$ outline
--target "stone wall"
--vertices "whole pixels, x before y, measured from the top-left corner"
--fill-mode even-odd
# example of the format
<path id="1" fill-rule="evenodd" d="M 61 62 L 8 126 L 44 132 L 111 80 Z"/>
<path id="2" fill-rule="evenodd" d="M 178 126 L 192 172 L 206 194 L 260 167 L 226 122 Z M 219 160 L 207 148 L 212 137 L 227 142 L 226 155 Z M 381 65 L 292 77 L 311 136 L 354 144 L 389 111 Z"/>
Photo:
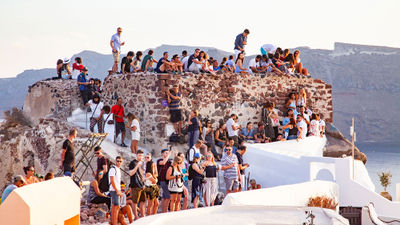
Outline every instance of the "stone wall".
<path id="1" fill-rule="evenodd" d="M 39 119 L 51 115 L 60 118 L 65 119 L 71 114 L 72 110 L 77 108 L 83 105 L 79 90 L 77 86 L 76 80 L 43 80 L 29 86 L 28 93 L 25 99 L 23 110 L 34 122 L 38 122 Z"/>
<path id="2" fill-rule="evenodd" d="M 239 122 L 243 127 L 248 121 L 255 122 L 261 121 L 261 111 L 263 104 L 269 101 L 275 102 L 280 114 L 286 111 L 285 104 L 288 98 L 288 94 L 293 91 L 297 91 L 302 87 L 306 88 L 308 104 L 312 107 L 314 112 L 319 112 L 327 123 L 331 123 L 333 119 L 332 98 L 332 86 L 318 79 L 286 77 L 269 74 L 264 78 L 252 76 L 232 74 L 225 74 L 214 77 L 207 74 L 193 75 L 185 78 L 179 75 L 148 75 L 140 73 L 136 74 L 116 75 L 106 77 L 103 88 L 103 93 L 105 104 L 113 105 L 118 97 L 123 97 L 125 105 L 125 112 L 131 112 L 138 116 L 141 123 L 142 138 L 140 145 L 156 151 L 166 146 L 166 125 L 170 125 L 168 107 L 162 107 L 162 100 L 166 99 L 165 90 L 175 84 L 179 85 L 183 96 L 182 105 L 183 111 L 186 116 L 191 109 L 198 109 L 202 118 L 209 118 L 213 122 L 223 121 L 232 113 L 239 115 Z M 217 123 L 213 125 L 217 128 Z"/>
<path id="3" fill-rule="evenodd" d="M 208 118 L 215 122 L 213 127 L 217 127 L 217 122 L 225 120 L 230 114 L 235 113 L 239 115 L 239 122 L 243 127 L 248 121 L 257 122 L 261 120 L 261 110 L 264 103 L 270 101 L 275 102 L 281 116 L 286 111 L 285 104 L 288 98 L 288 94 L 293 91 L 297 91 L 302 87 L 306 88 L 308 105 L 312 107 L 314 112 L 319 112 L 327 123 L 331 123 L 333 119 L 332 96 L 332 86 L 320 80 L 307 77 L 303 78 L 287 77 L 269 74 L 265 77 L 241 75 L 228 73 L 214 77 L 208 74 L 199 74 L 186 77 L 164 74 L 159 75 L 139 73 L 136 74 L 106 76 L 103 86 L 103 100 L 106 105 L 114 105 L 118 97 L 123 97 L 126 115 L 130 111 L 139 117 L 142 132 L 140 146 L 157 153 L 161 147 L 165 147 L 168 140 L 166 132 L 168 126 L 173 126 L 169 121 L 169 114 L 168 107 L 162 107 L 162 100 L 166 99 L 165 90 L 175 84 L 179 85 L 183 96 L 182 105 L 185 119 L 191 109 L 198 109 L 202 118 Z M 52 81 L 40 81 L 30 87 L 24 106 L 24 112 L 36 121 L 49 115 L 64 119 L 75 109 L 82 106 L 82 102 L 76 82 L 68 80 L 54 80 Z"/>

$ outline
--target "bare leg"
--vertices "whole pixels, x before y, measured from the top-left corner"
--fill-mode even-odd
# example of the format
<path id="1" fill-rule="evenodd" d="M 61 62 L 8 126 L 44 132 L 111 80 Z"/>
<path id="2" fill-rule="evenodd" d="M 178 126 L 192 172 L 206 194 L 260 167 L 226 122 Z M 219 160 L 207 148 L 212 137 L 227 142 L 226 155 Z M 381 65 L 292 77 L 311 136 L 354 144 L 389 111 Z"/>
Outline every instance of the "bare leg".
<path id="1" fill-rule="evenodd" d="M 150 200 L 150 198 L 148 198 L 147 201 L 148 202 L 147 213 L 145 214 L 150 215 L 151 215 L 153 210 L 152 207 L 153 209 L 153 200 Z"/>
<path id="2" fill-rule="evenodd" d="M 179 136 L 178 124 L 179 123 L 173 123 L 174 129 L 176 134 L 177 133 Z"/>
<path id="3" fill-rule="evenodd" d="M 182 129 L 182 121 L 179 121 L 178 132 L 179 135 L 181 135 Z"/>
<path id="4" fill-rule="evenodd" d="M 118 223 L 118 218 L 119 206 L 117 206 L 113 205 L 111 211 L 111 219 L 112 225 L 117 225 Z"/>
<path id="5" fill-rule="evenodd" d="M 199 196 L 196 196 L 194 200 L 193 201 L 194 208 L 198 208 Z"/>
<path id="6" fill-rule="evenodd" d="M 132 140 L 133 148 L 133 150 L 131 145 L 132 152 L 136 154 L 136 153 L 138 149 L 138 140 Z"/>
<path id="7" fill-rule="evenodd" d="M 121 144 L 124 143 L 125 139 L 125 132 L 120 132 L 122 133 L 121 140 Z"/>
<path id="8" fill-rule="evenodd" d="M 157 211 L 159 206 L 159 202 L 157 198 L 156 197 L 153 201 L 153 210 L 152 215 L 157 214 Z"/>
<path id="9" fill-rule="evenodd" d="M 183 203 L 183 210 L 186 210 L 188 207 L 188 189 L 184 186 L 183 190 L 184 188 L 184 195 L 185 195 Z"/>
<path id="10" fill-rule="evenodd" d="M 140 217 L 144 217 L 145 215 L 145 202 L 139 202 Z"/>

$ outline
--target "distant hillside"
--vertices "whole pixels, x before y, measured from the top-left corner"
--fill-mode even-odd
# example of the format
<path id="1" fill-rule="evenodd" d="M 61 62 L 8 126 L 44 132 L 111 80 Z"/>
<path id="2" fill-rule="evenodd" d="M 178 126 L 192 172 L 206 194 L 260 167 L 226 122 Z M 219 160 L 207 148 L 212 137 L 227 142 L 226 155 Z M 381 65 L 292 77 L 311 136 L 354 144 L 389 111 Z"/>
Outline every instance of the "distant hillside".
<path id="1" fill-rule="evenodd" d="M 333 85 L 334 123 L 347 136 L 352 117 L 356 117 L 356 127 L 359 141 L 377 141 L 398 142 L 400 119 L 396 114 L 400 109 L 400 49 L 394 48 L 339 43 L 335 43 L 334 50 L 311 49 L 307 47 L 299 47 L 301 60 L 311 73 L 313 77 L 319 78 Z M 39 80 L 56 76 L 55 68 L 51 69 L 31 70 L 24 71 L 15 78 L 0 79 L 0 110 L 5 110 L 15 106 L 22 107 L 28 86 Z M 92 51 L 84 51 L 73 56 L 72 59 L 79 55 L 83 60 L 83 64 L 89 68 L 89 75 L 103 79 L 112 65 L 112 56 L 100 54 Z M 154 49 L 154 56 L 157 60 L 162 57 L 163 52 L 168 51 L 170 56 L 174 54 L 181 54 L 182 50 L 187 50 L 191 55 L 196 47 L 163 45 Z M 199 47 L 211 56 L 219 60 L 231 53 L 208 47 Z M 247 56 L 245 63 L 254 56 Z"/>

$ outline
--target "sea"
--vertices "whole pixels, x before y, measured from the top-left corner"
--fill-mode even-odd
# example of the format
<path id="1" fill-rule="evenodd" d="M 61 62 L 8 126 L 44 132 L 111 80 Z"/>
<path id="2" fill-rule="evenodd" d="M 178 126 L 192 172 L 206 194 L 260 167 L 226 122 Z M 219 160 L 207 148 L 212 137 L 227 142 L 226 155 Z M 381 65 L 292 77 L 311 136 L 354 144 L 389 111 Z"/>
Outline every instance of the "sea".
<path id="1" fill-rule="evenodd" d="M 370 176 L 372 180 L 375 185 L 375 192 L 379 193 L 384 190 L 382 186 L 381 186 L 379 178 L 378 173 L 389 171 L 392 175 L 391 184 L 387 189 L 387 190 L 394 200 L 396 197 L 396 183 L 400 184 L 400 143 L 383 143 L 372 142 L 368 143 L 356 143 L 356 145 L 360 150 L 366 154 L 367 160 L 366 167 Z"/>

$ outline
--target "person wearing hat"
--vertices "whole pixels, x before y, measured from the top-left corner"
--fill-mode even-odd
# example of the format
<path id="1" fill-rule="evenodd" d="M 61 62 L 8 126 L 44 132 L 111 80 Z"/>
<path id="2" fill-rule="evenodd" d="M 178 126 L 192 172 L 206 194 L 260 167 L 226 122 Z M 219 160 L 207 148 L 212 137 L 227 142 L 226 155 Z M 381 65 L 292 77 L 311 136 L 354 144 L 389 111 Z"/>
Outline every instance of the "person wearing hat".
<path id="1" fill-rule="evenodd" d="M 71 79 L 72 75 L 71 77 L 72 73 L 71 72 L 69 62 L 70 64 L 70 59 L 66 58 L 64 58 L 64 60 L 59 59 L 58 61 L 57 59 L 57 65 L 56 69 L 57 71 L 58 79 Z"/>
<path id="2" fill-rule="evenodd" d="M 26 184 L 26 182 L 22 175 L 17 175 L 14 179 L 13 184 L 8 185 L 3 192 L 1 199 L 1 204 L 3 203 L 11 192 L 17 188 L 21 187 Z"/>
<path id="3" fill-rule="evenodd" d="M 158 62 L 155 71 L 158 73 L 165 73 L 171 71 L 174 64 L 169 61 L 168 58 L 168 52 L 164 52 L 163 55 L 163 56 Z"/>
<path id="4" fill-rule="evenodd" d="M 200 197 L 203 191 L 203 183 L 205 168 L 208 164 L 208 162 L 207 161 L 200 165 L 200 161 L 202 156 L 200 153 L 195 153 L 193 157 L 193 164 L 191 165 L 193 173 L 192 188 L 192 199 L 193 207 L 198 209 L 198 205 Z"/>
<path id="5" fill-rule="evenodd" d="M 88 69 L 87 67 L 84 67 L 81 72 L 77 79 L 77 84 L 79 85 L 79 89 L 81 94 L 81 96 L 83 100 L 83 104 L 85 105 L 88 103 L 89 97 L 89 88 L 90 82 L 87 77 L 87 73 Z"/>
<path id="6" fill-rule="evenodd" d="M 94 132 L 94 127 L 97 123 L 98 133 L 104 133 L 103 128 L 103 117 L 104 111 L 102 110 L 104 106 L 103 102 L 101 102 L 101 99 L 99 95 L 95 94 L 93 97 L 93 99 L 89 100 L 87 104 L 86 105 L 90 107 L 92 113 L 90 117 L 90 131 L 93 132 Z"/>

